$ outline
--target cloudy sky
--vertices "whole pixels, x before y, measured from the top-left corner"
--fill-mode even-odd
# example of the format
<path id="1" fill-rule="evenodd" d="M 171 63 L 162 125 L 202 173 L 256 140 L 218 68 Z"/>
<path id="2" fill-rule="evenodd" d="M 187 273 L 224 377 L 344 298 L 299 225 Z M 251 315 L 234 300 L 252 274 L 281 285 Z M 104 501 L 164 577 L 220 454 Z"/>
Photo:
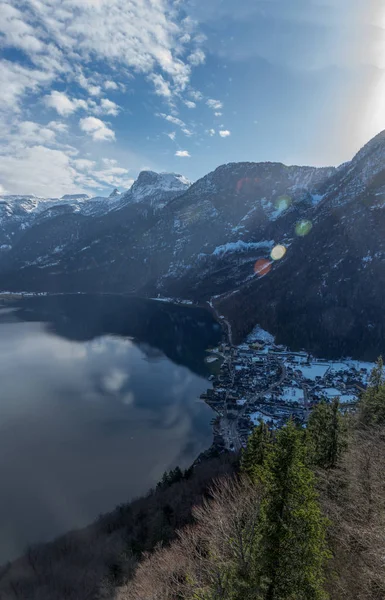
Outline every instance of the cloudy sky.
<path id="1" fill-rule="evenodd" d="M 47 197 L 79 192 L 106 195 L 115 187 L 126 190 L 141 169 L 179 172 L 194 180 L 225 162 L 266 160 L 315 165 L 338 164 L 350 158 L 366 141 L 385 126 L 385 11 L 379 0 L 127 0 L 0 0 L 0 190 L 4 193 L 31 193 Z"/>

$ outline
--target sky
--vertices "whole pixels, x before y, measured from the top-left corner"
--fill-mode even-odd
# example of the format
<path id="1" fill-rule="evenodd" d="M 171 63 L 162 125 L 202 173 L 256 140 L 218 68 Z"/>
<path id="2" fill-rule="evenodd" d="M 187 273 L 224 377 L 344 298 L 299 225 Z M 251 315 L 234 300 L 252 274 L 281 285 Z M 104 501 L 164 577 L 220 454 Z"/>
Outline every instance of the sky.
<path id="1" fill-rule="evenodd" d="M 377 0 L 141 0 L 0 0 L 0 193 L 59 197 L 64 194 L 108 195 L 115 186 L 122 191 L 129 187 L 142 169 L 181 173 L 193 181 L 224 163 L 240 161 L 278 161 L 286 164 L 337 165 L 351 158 L 358 149 L 385 126 L 385 7 Z"/>

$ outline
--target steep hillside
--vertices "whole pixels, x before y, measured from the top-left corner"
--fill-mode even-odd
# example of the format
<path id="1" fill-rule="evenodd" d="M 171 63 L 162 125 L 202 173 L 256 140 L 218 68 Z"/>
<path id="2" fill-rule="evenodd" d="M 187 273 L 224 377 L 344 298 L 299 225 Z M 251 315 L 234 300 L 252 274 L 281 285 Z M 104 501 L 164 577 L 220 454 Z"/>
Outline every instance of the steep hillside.
<path id="1" fill-rule="evenodd" d="M 385 244 L 383 235 L 385 224 L 385 166 L 383 160 L 385 153 L 385 136 L 382 132 L 368 144 L 342 169 L 328 183 L 326 192 L 321 202 L 308 214 L 309 226 L 307 235 L 295 236 L 283 259 L 271 265 L 270 273 L 260 278 L 256 278 L 242 288 L 242 293 L 222 300 L 221 307 L 235 323 L 235 334 L 239 340 L 256 321 L 276 333 L 278 342 L 290 342 L 291 346 L 305 347 L 316 352 L 334 355 L 351 354 L 372 359 L 384 350 L 385 321 L 382 306 L 383 287 L 385 282 Z"/>
<path id="2" fill-rule="evenodd" d="M 85 529 L 73 531 L 48 544 L 38 544 L 27 549 L 26 554 L 18 560 L 0 567 L 0 596 L 2 600 L 86 600 L 102 600 L 101 587 L 118 585 L 133 573 L 144 552 L 150 552 L 160 543 L 166 544 L 175 537 L 178 529 L 192 522 L 192 509 L 203 502 L 215 478 L 231 474 L 237 469 L 236 460 L 228 455 L 218 458 L 204 461 L 193 469 L 188 469 L 184 474 L 178 469 L 167 474 L 157 488 L 144 497 L 119 506 L 111 513 L 103 515 L 94 523 Z M 114 591 L 108 597 L 112 600 Z"/>

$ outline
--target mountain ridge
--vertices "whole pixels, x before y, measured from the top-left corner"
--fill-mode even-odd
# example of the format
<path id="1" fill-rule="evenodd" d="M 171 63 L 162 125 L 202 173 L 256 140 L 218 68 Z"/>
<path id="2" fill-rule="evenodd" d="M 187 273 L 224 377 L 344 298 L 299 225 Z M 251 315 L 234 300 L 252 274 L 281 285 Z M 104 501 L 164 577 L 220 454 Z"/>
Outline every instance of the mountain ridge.
<path id="1" fill-rule="evenodd" d="M 198 302 L 206 302 L 212 298 L 233 324 L 236 338 L 240 339 L 258 322 L 275 333 L 280 330 L 284 342 L 292 346 L 302 345 L 317 352 L 345 353 L 356 346 L 363 351 L 369 347 L 370 327 L 374 322 L 385 333 L 381 307 L 381 288 L 385 278 L 384 260 L 385 250 L 382 233 L 385 223 L 382 209 L 385 205 L 385 131 L 366 144 L 349 162 L 337 167 L 288 166 L 272 162 L 254 163 L 248 162 L 224 164 L 192 184 L 178 174 L 157 174 L 151 171 L 142 172 L 130 190 L 119 196 L 114 209 L 103 215 L 67 213 L 41 220 L 22 234 L 15 245 L 6 252 L 7 260 L 0 260 L 0 286 L 4 289 L 20 289 L 46 291 L 106 291 L 147 296 L 161 295 L 189 298 Z M 273 260 L 270 255 L 274 245 L 284 245 L 286 252 L 281 260 Z M 254 265 L 261 260 L 269 265 L 262 277 Z M 377 355 L 383 347 L 379 338 L 371 347 Z M 335 344 L 326 341 L 334 326 Z M 349 292 L 353 301 L 349 306 Z"/>

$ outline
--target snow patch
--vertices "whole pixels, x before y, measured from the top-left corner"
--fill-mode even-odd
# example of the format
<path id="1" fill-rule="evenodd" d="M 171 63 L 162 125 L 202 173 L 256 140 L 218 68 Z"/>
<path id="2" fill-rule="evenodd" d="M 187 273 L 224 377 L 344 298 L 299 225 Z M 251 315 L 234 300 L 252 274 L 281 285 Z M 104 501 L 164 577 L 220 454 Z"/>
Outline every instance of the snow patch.
<path id="1" fill-rule="evenodd" d="M 294 387 L 283 387 L 282 392 L 281 399 L 286 402 L 292 402 L 296 401 L 299 402 L 304 400 L 304 392 L 302 388 Z"/>
<path id="2" fill-rule="evenodd" d="M 249 415 L 254 425 L 257 425 L 261 419 L 264 423 L 273 423 L 273 424 L 277 423 L 279 419 L 269 415 L 265 415 L 264 413 L 258 412 L 254 412 Z"/>
<path id="3" fill-rule="evenodd" d="M 247 342 L 250 343 L 259 340 L 263 341 L 270 344 L 274 343 L 275 337 L 270 333 L 263 329 L 258 325 L 256 325 L 252 331 L 247 337 Z"/>
<path id="4" fill-rule="evenodd" d="M 321 377 L 322 379 L 328 370 L 330 365 L 326 363 L 327 364 L 318 364 L 314 363 L 309 366 L 302 366 L 297 368 L 302 372 L 302 374 L 305 379 L 313 380 L 314 381 L 316 377 Z"/>
<path id="5" fill-rule="evenodd" d="M 251 250 L 262 248 L 267 248 L 269 249 L 273 247 L 275 241 L 269 240 L 271 241 L 251 242 L 245 242 L 241 240 L 236 241 L 238 242 L 229 242 L 223 245 L 216 247 L 212 253 L 213 256 L 222 256 L 229 252 L 245 252 Z"/>

